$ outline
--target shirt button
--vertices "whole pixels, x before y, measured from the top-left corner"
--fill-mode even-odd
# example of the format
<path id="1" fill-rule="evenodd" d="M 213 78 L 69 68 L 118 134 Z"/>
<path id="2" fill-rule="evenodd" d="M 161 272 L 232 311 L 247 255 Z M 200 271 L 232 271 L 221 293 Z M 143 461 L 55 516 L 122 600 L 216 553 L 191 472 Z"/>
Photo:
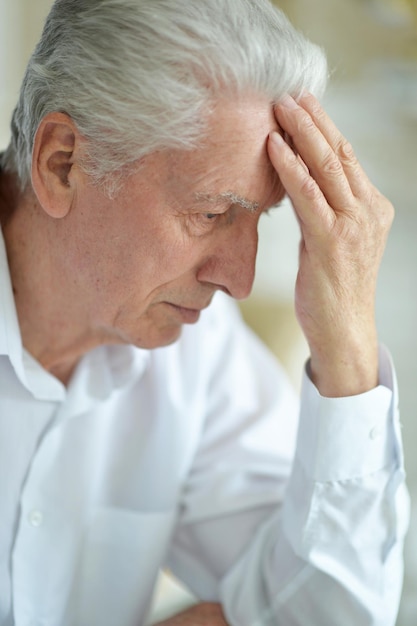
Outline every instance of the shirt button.
<path id="1" fill-rule="evenodd" d="M 383 432 L 383 430 L 382 426 L 376 426 L 371 430 L 369 435 L 371 440 L 375 440 L 381 437 Z"/>
<path id="2" fill-rule="evenodd" d="M 43 522 L 43 515 L 41 511 L 37 510 L 33 510 L 28 516 L 29 522 L 33 527 L 40 527 Z"/>

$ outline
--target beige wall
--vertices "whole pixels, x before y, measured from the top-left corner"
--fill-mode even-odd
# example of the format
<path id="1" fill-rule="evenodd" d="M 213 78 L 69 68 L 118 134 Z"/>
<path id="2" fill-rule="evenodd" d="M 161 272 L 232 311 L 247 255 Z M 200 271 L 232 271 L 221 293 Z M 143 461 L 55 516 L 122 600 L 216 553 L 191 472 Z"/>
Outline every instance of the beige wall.
<path id="1" fill-rule="evenodd" d="M 38 38 L 48 11 L 53 0 L 0 0 L 0 131 L 0 149 L 6 145 L 9 135 L 8 131 L 11 112 L 16 101 L 26 63 Z"/>
<path id="2" fill-rule="evenodd" d="M 417 35 L 416 24 L 407 8 L 406 0 L 274 0 L 275 4 L 283 8 L 293 23 L 314 41 L 324 47 L 327 52 L 334 80 L 342 80 L 355 78 L 362 73 L 364 66 L 373 59 L 384 57 L 391 58 L 413 58 L 417 60 Z M 417 0 L 407 0 L 413 4 L 415 11 Z"/>

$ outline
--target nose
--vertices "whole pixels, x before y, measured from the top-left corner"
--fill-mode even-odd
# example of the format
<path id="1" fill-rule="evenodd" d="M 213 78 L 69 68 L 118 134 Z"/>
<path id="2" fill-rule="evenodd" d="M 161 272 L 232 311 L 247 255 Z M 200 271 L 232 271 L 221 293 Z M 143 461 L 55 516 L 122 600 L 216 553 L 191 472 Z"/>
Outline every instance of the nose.
<path id="1" fill-rule="evenodd" d="M 201 282 L 208 283 L 227 293 L 237 300 L 248 298 L 252 288 L 255 274 L 255 268 L 258 240 L 257 224 L 247 224 L 236 232 L 231 228 L 227 236 L 219 237 L 216 247 L 198 270 L 197 279 Z"/>

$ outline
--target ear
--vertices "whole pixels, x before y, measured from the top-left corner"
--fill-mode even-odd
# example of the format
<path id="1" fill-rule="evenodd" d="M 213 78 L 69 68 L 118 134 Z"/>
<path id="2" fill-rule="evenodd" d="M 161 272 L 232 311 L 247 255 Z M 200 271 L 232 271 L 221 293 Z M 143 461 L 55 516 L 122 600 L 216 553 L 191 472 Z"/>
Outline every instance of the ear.
<path id="1" fill-rule="evenodd" d="M 77 178 L 76 158 L 80 152 L 81 137 L 75 125 L 69 116 L 63 113 L 54 112 L 46 115 L 40 123 L 35 136 L 32 158 L 32 183 L 33 189 L 42 208 L 50 216 L 54 218 L 63 218 L 68 214 L 71 208 L 75 194 Z"/>

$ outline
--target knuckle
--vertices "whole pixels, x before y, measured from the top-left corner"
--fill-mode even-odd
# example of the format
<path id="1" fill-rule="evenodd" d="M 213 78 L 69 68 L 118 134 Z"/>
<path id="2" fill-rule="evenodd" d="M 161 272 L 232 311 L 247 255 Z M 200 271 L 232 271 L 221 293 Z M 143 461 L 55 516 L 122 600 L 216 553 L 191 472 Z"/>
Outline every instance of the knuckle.
<path id="1" fill-rule="evenodd" d="M 354 151 L 352 146 L 350 142 L 343 138 L 339 144 L 337 149 L 337 153 L 341 161 L 347 164 L 353 164 L 357 163 L 357 159 Z"/>
<path id="2" fill-rule="evenodd" d="M 297 131 L 300 135 L 309 134 L 316 131 L 316 126 L 312 118 L 304 111 L 300 111 L 297 121 L 296 125 Z"/>
<path id="3" fill-rule="evenodd" d="M 338 177 L 343 175 L 343 168 L 341 163 L 339 159 L 335 156 L 333 152 L 329 152 L 323 159 L 322 164 L 322 170 L 324 174 L 334 177 Z"/>
<path id="4" fill-rule="evenodd" d="M 389 230 L 393 222 L 395 216 L 395 212 L 394 207 L 391 202 L 385 199 L 384 205 L 381 214 L 381 219 L 383 227 L 387 230 Z"/>
<path id="5" fill-rule="evenodd" d="M 311 177 L 307 177 L 304 181 L 301 186 L 301 193 L 310 201 L 314 203 L 318 202 L 322 197 L 322 193 L 316 182 Z"/>
<path id="6" fill-rule="evenodd" d="M 394 219 L 395 215 L 395 210 L 393 204 L 384 196 L 377 190 L 374 190 L 371 205 L 373 209 L 373 213 L 377 215 L 379 224 L 384 228 L 389 229 Z"/>

